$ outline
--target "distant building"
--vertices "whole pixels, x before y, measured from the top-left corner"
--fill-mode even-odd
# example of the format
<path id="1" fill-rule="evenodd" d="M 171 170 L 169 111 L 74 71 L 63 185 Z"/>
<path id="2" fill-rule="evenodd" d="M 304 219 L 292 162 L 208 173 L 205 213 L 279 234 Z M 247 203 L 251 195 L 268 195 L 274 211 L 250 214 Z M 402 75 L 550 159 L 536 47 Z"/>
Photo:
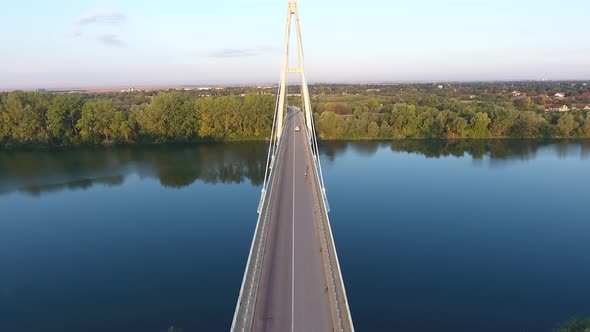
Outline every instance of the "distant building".
<path id="1" fill-rule="evenodd" d="M 440 89 L 443 89 L 445 87 L 442 85 L 438 85 L 439 90 Z"/>
<path id="2" fill-rule="evenodd" d="M 590 110 L 590 105 L 586 105 L 584 108 L 584 110 Z"/>
<path id="3" fill-rule="evenodd" d="M 513 97 L 519 97 L 523 95 L 524 94 L 518 91 L 513 91 L 512 93 Z"/>
<path id="4" fill-rule="evenodd" d="M 584 98 L 589 98 L 590 100 L 590 93 L 583 93 L 582 96 Z"/>
<path id="5" fill-rule="evenodd" d="M 565 93 L 557 93 L 553 96 L 555 96 L 555 98 L 560 99 L 564 99 L 566 97 Z"/>
<path id="6" fill-rule="evenodd" d="M 551 105 L 547 105 L 546 111 L 566 112 L 567 112 L 570 110 L 568 106 L 566 105 L 557 105 L 549 104 Z"/>

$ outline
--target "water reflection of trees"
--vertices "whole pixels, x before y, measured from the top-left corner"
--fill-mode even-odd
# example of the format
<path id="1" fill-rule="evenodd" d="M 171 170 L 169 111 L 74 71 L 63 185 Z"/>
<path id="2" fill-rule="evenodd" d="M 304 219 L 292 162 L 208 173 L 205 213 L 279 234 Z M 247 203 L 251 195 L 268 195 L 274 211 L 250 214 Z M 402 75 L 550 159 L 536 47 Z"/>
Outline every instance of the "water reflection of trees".
<path id="1" fill-rule="evenodd" d="M 322 153 L 329 160 L 333 160 L 340 155 L 351 151 L 361 155 L 373 156 L 379 149 L 389 148 L 394 152 L 403 152 L 422 155 L 428 158 L 439 158 L 452 156 L 459 157 L 470 155 L 475 159 L 482 159 L 488 155 L 492 161 L 513 160 L 527 160 L 535 157 L 538 150 L 545 147 L 552 147 L 559 157 L 566 157 L 572 153 L 580 154 L 579 149 L 583 158 L 590 157 L 590 140 L 572 140 L 508 139 L 497 139 L 493 140 L 399 140 L 393 141 L 329 142 L 322 144 Z M 573 147 L 575 152 L 571 151 Z"/>
<path id="2" fill-rule="evenodd" d="M 164 187 L 179 188 L 188 186 L 198 181 L 208 184 L 250 183 L 256 187 L 262 184 L 266 159 L 267 146 L 263 143 L 243 143 L 236 144 L 128 147 L 67 149 L 61 150 L 22 150 L 0 151 L 0 194 L 21 191 L 37 196 L 47 192 L 54 192 L 66 189 L 83 190 L 96 185 L 111 186 L 121 186 L 128 175 L 136 174 L 144 178 L 157 178 Z M 590 157 L 590 140 L 461 140 L 457 141 L 435 140 L 402 140 L 383 142 L 374 141 L 356 142 L 321 142 L 321 155 L 332 162 L 338 156 L 348 152 L 371 157 L 380 150 L 389 149 L 394 152 L 403 152 L 422 155 L 428 158 L 438 158 L 452 156 L 461 157 L 467 154 L 478 160 L 488 156 L 494 164 L 512 160 L 526 160 L 535 158 L 539 148 L 551 148 L 560 157 L 581 153 L 582 158 Z"/>
<path id="3" fill-rule="evenodd" d="M 338 156 L 343 154 L 347 151 L 351 151 L 364 156 L 371 156 L 375 154 L 379 149 L 385 145 L 390 144 L 385 142 L 375 141 L 329 141 L 325 142 L 320 142 L 320 154 L 324 157 L 331 161 L 332 161 Z"/>
<path id="4" fill-rule="evenodd" d="M 572 146 L 579 146 L 582 150 L 582 157 L 590 152 L 590 140 L 539 140 L 541 139 L 529 140 L 497 139 L 495 140 L 460 140 L 456 141 L 440 140 L 434 140 L 422 141 L 412 140 L 396 141 L 390 144 L 392 151 L 399 152 L 406 152 L 420 154 L 428 158 L 438 158 L 451 156 L 460 157 L 470 155 L 475 159 L 481 159 L 487 156 L 493 161 L 512 160 L 527 160 L 535 157 L 539 149 L 547 147 L 553 148 L 561 156 L 567 156 Z"/>
<path id="5" fill-rule="evenodd" d="M 263 182 L 267 145 L 259 143 L 243 143 L 241 144 L 222 144 L 214 145 L 128 147 L 106 148 L 92 148 L 42 151 L 36 150 L 0 151 L 0 194 L 19 191 L 35 195 L 67 189 L 87 189 L 95 185 L 117 186 L 123 184 L 126 177 L 134 173 L 144 178 L 157 178 L 163 186 L 174 188 L 186 187 L 198 181 L 209 184 L 242 183 L 249 180 L 252 185 L 259 186 Z"/>

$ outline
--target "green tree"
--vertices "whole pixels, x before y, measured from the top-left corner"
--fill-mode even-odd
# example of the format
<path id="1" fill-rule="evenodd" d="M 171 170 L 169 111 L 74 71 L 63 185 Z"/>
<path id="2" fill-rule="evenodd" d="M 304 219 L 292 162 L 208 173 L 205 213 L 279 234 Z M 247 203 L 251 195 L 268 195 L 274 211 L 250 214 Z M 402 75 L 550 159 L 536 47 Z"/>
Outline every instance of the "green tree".
<path id="1" fill-rule="evenodd" d="M 136 127 L 133 122 L 134 119 L 129 112 L 117 112 L 111 125 L 111 130 L 113 138 L 116 142 L 126 143 L 130 143 L 135 139 L 136 133 L 135 129 Z"/>
<path id="2" fill-rule="evenodd" d="M 546 95 L 539 95 L 536 99 L 536 103 L 541 106 L 545 107 L 546 105 L 549 101 L 549 97 Z"/>
<path id="3" fill-rule="evenodd" d="M 362 116 L 363 112 L 363 108 L 361 106 L 357 105 L 354 109 L 354 114 L 355 118 L 359 119 Z"/>
<path id="4" fill-rule="evenodd" d="M 16 91 L 8 94 L 2 100 L 3 111 L 2 114 L 2 131 L 5 138 L 24 144 L 42 144 L 47 142 L 49 136 L 46 127 L 46 114 L 49 101 L 47 96 L 37 93 L 27 93 L 20 91 Z"/>
<path id="5" fill-rule="evenodd" d="M 85 103 L 82 108 L 81 117 L 77 124 L 77 127 L 83 140 L 87 142 L 99 143 L 104 142 L 110 142 L 113 137 L 116 133 L 114 124 L 116 120 L 117 108 L 113 101 L 102 98 Z"/>
<path id="6" fill-rule="evenodd" d="M 0 94 L 0 143 L 4 143 L 3 142 L 6 138 L 7 133 L 5 133 L 5 127 L 3 123 L 4 112 L 4 108 L 2 104 L 2 97 Z"/>
<path id="7" fill-rule="evenodd" d="M 393 134 L 394 138 L 418 138 L 420 130 L 421 121 L 418 117 L 415 105 L 409 105 L 403 103 L 394 105 L 393 112 L 390 120 L 393 130 Z"/>
<path id="8" fill-rule="evenodd" d="M 570 137 L 572 134 L 579 126 L 578 122 L 575 120 L 571 113 L 567 113 L 567 114 L 561 116 L 559 119 L 557 124 L 559 135 L 563 137 Z"/>
<path id="9" fill-rule="evenodd" d="M 531 98 L 530 97 L 526 97 L 524 98 L 518 99 L 515 101 L 515 105 L 518 110 L 523 111 L 533 111 L 535 107 L 535 105 Z"/>
<path id="10" fill-rule="evenodd" d="M 78 135 L 78 129 L 76 125 L 81 116 L 81 111 L 83 104 L 82 100 L 79 96 L 59 95 L 54 97 L 47 111 L 47 126 L 48 130 L 55 141 L 67 144 L 73 142 Z"/>
<path id="11" fill-rule="evenodd" d="M 469 130 L 469 124 L 467 120 L 461 117 L 457 117 L 459 118 L 454 119 L 451 125 L 451 129 L 452 128 L 450 132 L 451 134 L 449 138 L 464 138 L 468 136 Z"/>
<path id="12" fill-rule="evenodd" d="M 492 122 L 491 127 L 491 135 L 494 137 L 504 137 L 508 136 L 512 133 L 513 129 L 516 124 L 518 115 L 515 111 L 501 107 L 496 107 L 491 113 Z"/>
<path id="13" fill-rule="evenodd" d="M 588 112 L 587 114 L 586 112 L 586 116 L 584 121 L 583 134 L 584 137 L 590 137 L 590 112 Z"/>
<path id="14" fill-rule="evenodd" d="M 348 132 L 351 138 L 365 138 L 367 137 L 369 122 L 366 115 L 368 113 L 364 113 L 362 117 L 358 119 L 354 118 L 347 118 L 347 120 L 351 121 Z"/>
<path id="15" fill-rule="evenodd" d="M 369 105 L 371 109 L 375 110 L 379 108 L 381 104 L 378 100 L 372 100 Z"/>
<path id="16" fill-rule="evenodd" d="M 391 138 L 393 131 L 392 127 L 391 127 L 387 121 L 383 121 L 380 128 L 380 137 L 385 138 Z"/>
<path id="17" fill-rule="evenodd" d="M 423 138 L 438 138 L 442 137 L 444 130 L 444 126 L 443 122 L 439 116 L 439 111 L 436 109 L 428 108 L 420 112 L 418 116 L 420 125 L 420 136 Z"/>
<path id="18" fill-rule="evenodd" d="M 261 137 L 269 137 L 271 129 L 275 106 L 275 99 L 273 96 L 263 95 L 256 95 L 252 94 L 244 97 L 241 118 L 240 129 L 244 137 L 260 138 Z"/>
<path id="19" fill-rule="evenodd" d="M 375 122 L 370 122 L 368 126 L 368 136 L 371 138 L 376 138 L 378 137 L 380 133 L 380 129 L 379 125 Z"/>
<path id="20" fill-rule="evenodd" d="M 181 92 L 166 92 L 159 94 L 153 98 L 151 105 L 148 106 L 146 110 L 142 112 L 138 115 L 137 120 L 144 134 L 163 141 L 187 141 L 195 137 L 198 129 L 197 115 L 190 100 L 186 94 Z"/>
<path id="21" fill-rule="evenodd" d="M 331 139 L 340 137 L 338 130 L 340 126 L 341 119 L 333 112 L 324 112 L 319 118 L 316 122 L 316 126 L 317 126 L 316 130 L 321 138 Z"/>
<path id="22" fill-rule="evenodd" d="M 538 137 L 541 130 L 548 122 L 541 116 L 534 112 L 530 111 L 528 112 L 520 112 L 517 117 L 516 124 L 514 127 L 514 136 L 523 137 Z"/>
<path id="23" fill-rule="evenodd" d="M 198 132 L 201 137 L 216 140 L 237 140 L 243 133 L 239 130 L 241 122 L 240 118 L 241 104 L 239 97 L 230 96 L 232 97 L 208 98 L 196 100 L 195 107 L 199 121 L 199 130 Z"/>
<path id="24" fill-rule="evenodd" d="M 471 128 L 471 132 L 470 137 L 475 138 L 485 138 L 490 137 L 490 132 L 489 128 L 491 121 L 487 113 L 478 112 L 470 121 Z"/>

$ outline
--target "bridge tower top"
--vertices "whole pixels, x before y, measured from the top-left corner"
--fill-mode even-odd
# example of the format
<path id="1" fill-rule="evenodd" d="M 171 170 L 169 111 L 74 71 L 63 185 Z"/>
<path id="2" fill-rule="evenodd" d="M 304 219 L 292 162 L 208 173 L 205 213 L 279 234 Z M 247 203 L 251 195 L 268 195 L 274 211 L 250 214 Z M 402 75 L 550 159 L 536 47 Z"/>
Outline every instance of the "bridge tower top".
<path id="1" fill-rule="evenodd" d="M 298 6 L 298 0 L 288 0 L 288 10 L 286 23 L 285 46 L 283 58 L 283 65 L 279 90 L 279 95 L 276 113 L 276 130 L 274 138 L 278 141 L 282 135 L 284 122 L 284 116 L 288 91 L 287 76 L 292 73 L 297 73 L 300 75 L 301 87 L 301 108 L 305 116 L 306 128 L 311 136 L 314 130 L 312 110 L 304 67 L 304 56 Z M 296 37 L 297 55 L 298 63 L 297 68 L 289 68 L 290 46 L 290 42 L 293 22 L 295 26 L 294 33 Z"/>
<path id="2" fill-rule="evenodd" d="M 292 0 L 290 1 L 289 2 L 289 8 L 290 14 L 295 14 L 297 10 L 297 0 Z"/>

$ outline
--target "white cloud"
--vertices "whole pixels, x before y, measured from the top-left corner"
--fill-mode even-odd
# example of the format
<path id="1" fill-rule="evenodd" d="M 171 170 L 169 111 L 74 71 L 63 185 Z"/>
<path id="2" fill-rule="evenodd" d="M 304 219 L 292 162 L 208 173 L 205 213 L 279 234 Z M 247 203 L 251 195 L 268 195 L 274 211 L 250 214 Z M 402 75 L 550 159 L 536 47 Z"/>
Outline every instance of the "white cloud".
<path id="1" fill-rule="evenodd" d="M 216 58 L 227 58 L 246 57 L 250 57 L 257 56 L 271 52 L 274 49 L 267 47 L 260 47 L 256 48 L 229 48 L 212 51 L 209 55 L 209 57 Z"/>
<path id="2" fill-rule="evenodd" d="M 113 12 L 96 12 L 91 14 L 80 17 L 77 21 L 77 24 L 80 26 L 92 24 L 119 24 L 124 22 L 127 20 L 127 16 L 125 14 Z"/>
<path id="3" fill-rule="evenodd" d="M 118 34 L 119 27 L 114 27 L 108 28 L 105 26 L 117 26 L 123 23 L 127 20 L 127 15 L 118 12 L 102 11 L 97 11 L 80 17 L 76 20 L 74 33 L 70 34 L 72 38 L 81 38 L 82 36 L 87 34 L 87 27 L 93 25 L 97 26 L 90 30 L 99 35 L 94 38 L 105 45 L 113 47 L 122 47 L 126 45 L 125 41 Z"/>

